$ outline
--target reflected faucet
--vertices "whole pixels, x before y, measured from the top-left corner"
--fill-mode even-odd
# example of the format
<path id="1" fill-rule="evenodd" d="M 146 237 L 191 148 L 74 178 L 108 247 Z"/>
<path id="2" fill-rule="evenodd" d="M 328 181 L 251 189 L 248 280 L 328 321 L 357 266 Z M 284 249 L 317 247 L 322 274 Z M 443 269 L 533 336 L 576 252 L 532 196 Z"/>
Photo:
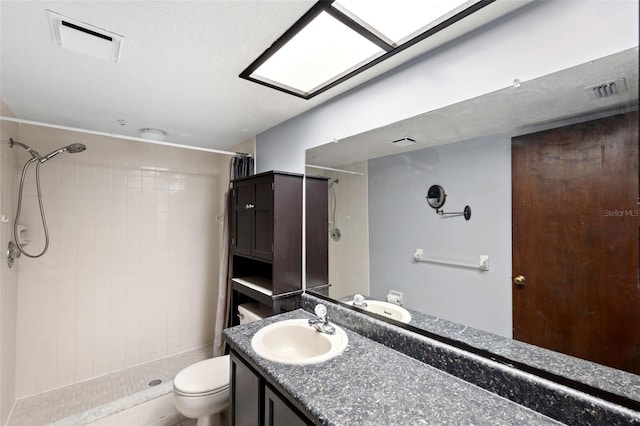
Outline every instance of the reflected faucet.
<path id="1" fill-rule="evenodd" d="M 367 306 L 367 302 L 366 304 L 364 296 L 359 294 L 355 294 L 353 297 L 353 306 L 361 308 L 366 308 Z"/>
<path id="2" fill-rule="evenodd" d="M 319 332 L 331 335 L 335 334 L 337 329 L 329 323 L 329 319 L 327 315 L 327 311 L 325 306 L 321 304 L 317 304 L 314 310 L 318 318 L 309 319 L 308 324 L 314 328 Z"/>

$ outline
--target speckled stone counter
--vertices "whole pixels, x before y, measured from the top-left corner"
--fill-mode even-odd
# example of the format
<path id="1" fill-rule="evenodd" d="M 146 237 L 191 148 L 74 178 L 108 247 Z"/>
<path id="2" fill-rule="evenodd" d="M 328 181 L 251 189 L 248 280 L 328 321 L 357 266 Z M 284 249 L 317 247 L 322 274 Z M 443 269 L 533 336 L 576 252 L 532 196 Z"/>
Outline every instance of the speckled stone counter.
<path id="1" fill-rule="evenodd" d="M 580 425 L 621 425 L 640 424 L 640 412 L 592 396 L 574 389 L 509 366 L 486 357 L 479 356 L 435 340 L 376 319 L 339 304 L 329 302 L 309 294 L 304 294 L 301 299 L 301 307 L 310 312 L 317 303 L 322 303 L 327 306 L 330 318 L 337 324 L 345 326 L 359 334 L 427 364 L 474 384 L 496 394 L 567 424 Z M 435 332 L 451 336 L 452 330 L 443 322 Z M 564 356 L 537 348 L 542 358 L 545 352 L 560 356 Z M 523 356 L 527 355 L 526 346 L 520 346 Z M 465 327 L 449 322 L 457 327 L 460 332 Z M 581 363 L 575 359 L 574 369 Z"/>
<path id="2" fill-rule="evenodd" d="M 444 424 L 507 425 L 556 425 L 561 424 L 541 414 L 507 400 L 346 329 L 350 342 L 344 353 L 329 361 L 317 365 L 297 366 L 275 363 L 262 359 L 251 349 L 251 339 L 256 332 L 267 324 L 286 319 L 314 317 L 304 310 L 297 310 L 254 323 L 227 329 L 224 334 L 232 349 L 248 361 L 299 409 L 320 425 L 440 425 Z"/>
<path id="3" fill-rule="evenodd" d="M 449 338 L 515 361 L 524 363 L 548 372 L 564 377 L 619 395 L 635 400 L 640 401 L 640 376 L 620 370 L 535 346 L 512 339 L 507 338 L 420 312 L 408 309 L 412 317 L 409 325 L 442 336 Z M 344 301 L 353 300 L 351 296 L 339 300 Z"/>

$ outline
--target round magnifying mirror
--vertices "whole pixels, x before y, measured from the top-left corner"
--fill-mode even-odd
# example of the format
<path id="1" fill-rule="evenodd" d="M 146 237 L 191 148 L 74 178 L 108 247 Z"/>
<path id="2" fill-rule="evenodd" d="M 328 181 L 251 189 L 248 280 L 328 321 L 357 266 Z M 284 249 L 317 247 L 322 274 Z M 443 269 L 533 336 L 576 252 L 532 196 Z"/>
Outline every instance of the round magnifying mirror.
<path id="1" fill-rule="evenodd" d="M 446 196 L 444 189 L 439 185 L 432 185 L 428 190 L 426 198 L 428 203 L 431 207 L 435 209 L 439 209 L 443 206 L 445 202 Z"/>

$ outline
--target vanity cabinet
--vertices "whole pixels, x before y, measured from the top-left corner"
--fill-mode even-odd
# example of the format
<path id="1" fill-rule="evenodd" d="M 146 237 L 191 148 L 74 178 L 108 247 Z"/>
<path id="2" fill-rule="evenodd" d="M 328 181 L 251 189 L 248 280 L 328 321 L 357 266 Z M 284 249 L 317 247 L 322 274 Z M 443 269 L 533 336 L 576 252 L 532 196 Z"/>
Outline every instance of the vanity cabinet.
<path id="1" fill-rule="evenodd" d="M 270 385 L 266 379 L 244 361 L 235 352 L 231 351 L 230 356 L 231 367 L 230 372 L 230 401 L 229 418 L 231 426 L 297 426 L 314 425 L 311 421 L 298 410 L 293 405 L 289 400 Z"/>
<path id="2" fill-rule="evenodd" d="M 230 408 L 229 412 L 230 416 L 230 424 L 239 426 L 252 425 L 260 425 L 260 414 L 263 410 L 263 397 L 260 390 L 264 388 L 264 381 L 254 370 L 239 359 L 232 351 L 230 357 Z"/>
<path id="3" fill-rule="evenodd" d="M 304 175 L 271 171 L 232 181 L 232 191 L 230 235 L 231 305 L 229 312 L 229 325 L 238 325 L 237 306 L 243 303 L 258 302 L 271 308 L 273 315 L 299 308 L 299 296 L 302 292 L 302 260 L 303 238 L 302 234 L 303 210 L 302 202 Z M 325 214 L 307 216 L 307 232 L 321 233 L 327 241 L 327 182 L 314 179 L 315 185 L 307 186 L 307 200 L 318 200 L 318 206 Z M 320 243 L 306 246 L 307 256 L 323 260 L 325 266 L 320 271 L 326 271 L 327 246 Z M 312 282 L 328 281 L 321 273 L 314 272 Z"/>
<path id="4" fill-rule="evenodd" d="M 289 406 L 287 401 L 280 397 L 278 393 L 266 384 L 265 389 L 265 393 L 264 426 L 278 426 L 282 425 L 293 426 L 305 426 L 313 423 L 308 422 Z"/>

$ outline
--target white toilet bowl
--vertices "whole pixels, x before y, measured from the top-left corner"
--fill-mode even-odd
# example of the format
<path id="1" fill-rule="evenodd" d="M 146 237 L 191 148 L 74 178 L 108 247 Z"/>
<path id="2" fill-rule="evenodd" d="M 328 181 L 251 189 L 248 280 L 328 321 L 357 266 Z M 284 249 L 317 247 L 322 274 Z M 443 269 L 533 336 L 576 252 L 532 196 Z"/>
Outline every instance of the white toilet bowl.
<path id="1" fill-rule="evenodd" d="M 198 418 L 197 426 L 218 426 L 229 404 L 229 355 L 202 360 L 187 367 L 178 373 L 174 380 L 173 391 L 175 408 L 183 415 L 189 418 Z"/>
<path id="2" fill-rule="evenodd" d="M 201 361 L 187 367 L 178 373 L 175 378 L 173 387 L 174 403 L 178 411 L 183 415 L 189 418 L 198 418 L 197 426 L 226 426 L 226 414 L 229 403 L 229 386 L 230 356 L 226 355 Z M 262 319 L 267 316 L 271 315 L 271 309 L 258 303 L 249 303 L 238 306 L 238 314 L 241 324 L 245 324 Z"/>

